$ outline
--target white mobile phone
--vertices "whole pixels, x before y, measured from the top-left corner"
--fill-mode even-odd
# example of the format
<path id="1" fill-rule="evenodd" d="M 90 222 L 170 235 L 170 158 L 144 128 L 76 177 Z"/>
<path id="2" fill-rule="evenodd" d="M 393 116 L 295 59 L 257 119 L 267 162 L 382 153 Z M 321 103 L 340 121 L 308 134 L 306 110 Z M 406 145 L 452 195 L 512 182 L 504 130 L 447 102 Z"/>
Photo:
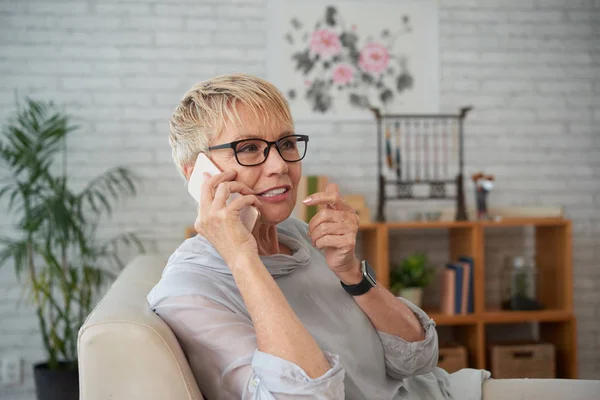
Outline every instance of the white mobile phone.
<path id="1" fill-rule="evenodd" d="M 212 176 L 213 176 L 222 172 L 204 153 L 200 153 L 197 158 L 196 162 L 188 183 L 188 191 L 198 204 L 200 201 L 201 187 L 205 179 L 202 173 L 207 172 Z M 248 229 L 251 233 L 258 218 L 258 210 L 252 206 L 248 206 L 240 211 L 240 218 L 247 229 Z M 227 204 L 241 196 L 239 193 L 234 193 L 227 199 Z"/>

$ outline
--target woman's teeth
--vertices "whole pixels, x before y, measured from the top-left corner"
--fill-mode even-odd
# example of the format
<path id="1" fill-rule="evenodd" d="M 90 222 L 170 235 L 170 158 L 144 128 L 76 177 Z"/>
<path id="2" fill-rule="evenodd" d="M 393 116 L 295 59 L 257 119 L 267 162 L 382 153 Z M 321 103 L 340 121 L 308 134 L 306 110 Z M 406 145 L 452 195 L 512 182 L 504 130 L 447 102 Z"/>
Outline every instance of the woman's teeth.
<path id="1" fill-rule="evenodd" d="M 266 197 L 271 197 L 285 193 L 288 190 L 284 188 L 278 188 L 264 193 L 259 196 Z"/>

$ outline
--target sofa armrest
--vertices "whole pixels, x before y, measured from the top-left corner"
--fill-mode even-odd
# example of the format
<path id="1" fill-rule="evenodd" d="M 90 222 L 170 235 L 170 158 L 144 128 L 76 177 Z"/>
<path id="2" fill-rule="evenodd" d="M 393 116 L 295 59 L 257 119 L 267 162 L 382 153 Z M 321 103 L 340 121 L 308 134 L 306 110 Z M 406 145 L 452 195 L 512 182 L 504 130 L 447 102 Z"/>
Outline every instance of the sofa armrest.
<path id="1" fill-rule="evenodd" d="M 163 400 L 169 399 L 180 400 L 199 400 L 203 398 L 184 354 L 175 336 L 166 324 L 148 306 L 146 296 L 159 278 L 167 260 L 163 257 L 153 256 L 140 256 L 128 264 L 89 316 L 79 332 L 78 345 L 80 392 L 80 400 L 126 399 Z"/>
<path id="2" fill-rule="evenodd" d="M 600 381 L 593 380 L 545 379 L 486 379 L 483 384 L 483 400 L 512 400 L 516 399 L 523 400 L 562 400 L 566 399 L 573 400 L 595 400 L 599 398 L 600 394 Z"/>

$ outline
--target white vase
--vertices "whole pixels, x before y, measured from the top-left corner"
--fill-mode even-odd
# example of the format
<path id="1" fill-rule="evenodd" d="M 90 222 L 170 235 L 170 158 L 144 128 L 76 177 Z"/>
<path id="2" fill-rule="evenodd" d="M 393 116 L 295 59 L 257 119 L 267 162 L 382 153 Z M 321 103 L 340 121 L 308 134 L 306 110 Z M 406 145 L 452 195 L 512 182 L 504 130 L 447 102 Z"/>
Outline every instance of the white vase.
<path id="1" fill-rule="evenodd" d="M 410 288 L 404 288 L 399 291 L 399 296 L 400 296 L 411 302 L 421 309 L 422 306 L 423 288 L 419 287 L 414 287 Z"/>

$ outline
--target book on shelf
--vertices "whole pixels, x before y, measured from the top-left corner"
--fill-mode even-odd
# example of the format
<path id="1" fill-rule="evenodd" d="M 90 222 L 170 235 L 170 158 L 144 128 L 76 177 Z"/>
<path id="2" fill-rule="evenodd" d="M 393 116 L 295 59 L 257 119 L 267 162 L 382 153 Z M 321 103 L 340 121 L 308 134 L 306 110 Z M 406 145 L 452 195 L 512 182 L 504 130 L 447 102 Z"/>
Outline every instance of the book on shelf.
<path id="1" fill-rule="evenodd" d="M 442 272 L 440 287 L 440 313 L 447 315 L 457 315 L 473 313 L 473 262 L 472 258 L 464 256 L 459 258 L 459 261 L 448 262 Z"/>
<path id="2" fill-rule="evenodd" d="M 462 291 L 463 281 L 463 268 L 461 264 L 451 262 L 446 264 L 446 268 L 452 269 L 455 273 L 454 285 L 454 289 L 455 295 L 453 305 L 453 314 L 461 314 Z"/>
<path id="3" fill-rule="evenodd" d="M 468 308 L 467 313 L 474 313 L 474 262 L 472 257 L 466 256 L 462 256 L 458 258 L 460 262 L 468 263 L 470 267 L 470 278 L 469 276 L 470 281 L 468 293 Z"/>
<path id="4" fill-rule="evenodd" d="M 455 287 L 455 276 L 456 274 L 454 270 L 449 268 L 444 268 L 442 272 L 440 290 L 440 313 L 447 315 L 454 315 Z"/>
<path id="5" fill-rule="evenodd" d="M 460 314 L 468 314 L 468 296 L 470 285 L 470 267 L 468 263 L 463 262 L 459 262 L 459 264 L 463 269 L 463 277 L 461 297 Z"/>

